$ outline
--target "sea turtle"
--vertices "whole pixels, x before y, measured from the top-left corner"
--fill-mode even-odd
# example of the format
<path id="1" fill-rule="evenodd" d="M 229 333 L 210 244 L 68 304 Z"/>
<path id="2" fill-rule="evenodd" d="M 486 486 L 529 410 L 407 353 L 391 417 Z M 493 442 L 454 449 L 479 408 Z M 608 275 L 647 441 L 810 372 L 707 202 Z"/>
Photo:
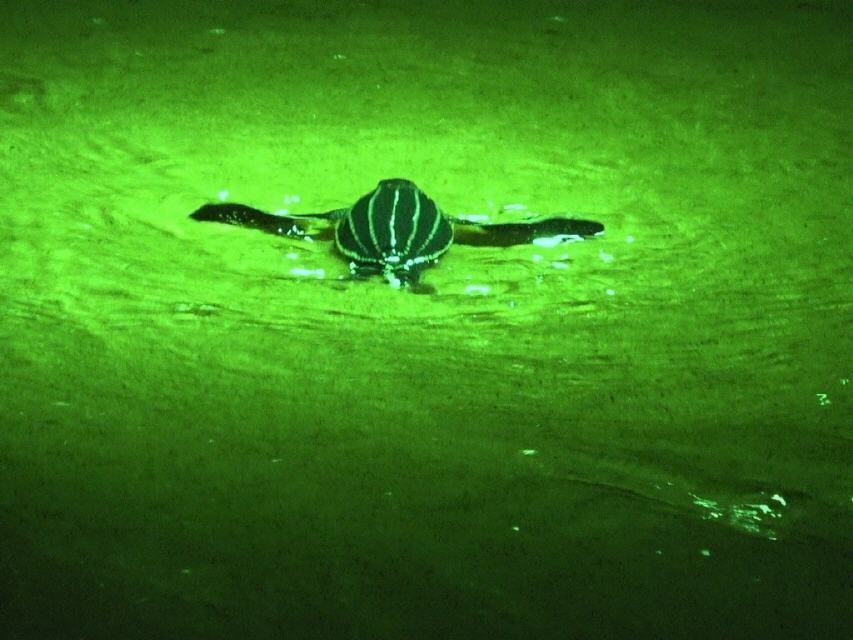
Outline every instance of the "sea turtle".
<path id="1" fill-rule="evenodd" d="M 454 241 L 462 244 L 500 246 L 531 243 L 539 239 L 552 238 L 555 242 L 596 236 L 603 232 L 604 226 L 598 222 L 559 217 L 527 222 L 488 224 L 470 218 L 450 216 L 442 211 L 434 201 L 408 179 L 396 178 L 381 180 L 373 191 L 363 196 L 350 207 L 321 213 L 274 215 L 241 204 L 231 203 L 206 204 L 190 215 L 194 220 L 220 222 L 252 228 L 279 235 L 305 237 L 308 227 L 305 219 L 326 219 L 334 224 L 334 238 L 338 251 L 350 261 L 351 274 L 357 278 L 380 274 L 395 287 L 407 287 L 417 292 L 431 292 L 432 288 L 418 283 L 421 272 L 446 252 Z M 322 240 L 323 232 L 316 236 Z"/>

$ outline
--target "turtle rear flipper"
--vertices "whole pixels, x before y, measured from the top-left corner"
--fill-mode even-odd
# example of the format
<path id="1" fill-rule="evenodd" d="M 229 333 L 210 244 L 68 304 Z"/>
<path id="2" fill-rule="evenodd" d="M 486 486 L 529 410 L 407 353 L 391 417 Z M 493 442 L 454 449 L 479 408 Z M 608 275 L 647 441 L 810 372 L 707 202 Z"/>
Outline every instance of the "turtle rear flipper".
<path id="1" fill-rule="evenodd" d="M 395 288 L 403 288 L 417 294 L 436 294 L 436 289 L 431 285 L 423 283 L 420 279 L 422 272 L 428 265 L 424 264 L 414 265 L 405 269 L 391 270 L 380 264 L 359 263 L 351 262 L 350 267 L 350 275 L 349 279 L 362 280 L 378 275 L 383 276 L 387 282 Z"/>
<path id="2" fill-rule="evenodd" d="M 455 243 L 475 246 L 496 246 L 501 247 L 533 243 L 537 240 L 548 238 L 592 238 L 604 231 L 604 225 L 595 221 L 579 219 L 554 217 L 534 222 L 484 224 L 462 218 L 451 218 L 457 226 L 455 232 Z"/>

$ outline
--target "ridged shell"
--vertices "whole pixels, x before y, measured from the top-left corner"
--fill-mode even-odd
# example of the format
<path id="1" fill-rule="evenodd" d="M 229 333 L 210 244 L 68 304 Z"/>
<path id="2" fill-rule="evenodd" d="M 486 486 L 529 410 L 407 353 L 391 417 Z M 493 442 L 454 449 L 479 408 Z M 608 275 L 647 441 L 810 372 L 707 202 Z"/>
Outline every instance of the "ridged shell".
<path id="1" fill-rule="evenodd" d="M 337 227 L 335 235 L 338 249 L 358 266 L 366 267 L 375 265 L 377 272 L 397 274 L 434 261 L 449 248 L 453 240 L 453 228 L 432 199 L 420 190 L 413 182 L 402 179 L 381 180 L 375 189 L 358 200 Z"/>

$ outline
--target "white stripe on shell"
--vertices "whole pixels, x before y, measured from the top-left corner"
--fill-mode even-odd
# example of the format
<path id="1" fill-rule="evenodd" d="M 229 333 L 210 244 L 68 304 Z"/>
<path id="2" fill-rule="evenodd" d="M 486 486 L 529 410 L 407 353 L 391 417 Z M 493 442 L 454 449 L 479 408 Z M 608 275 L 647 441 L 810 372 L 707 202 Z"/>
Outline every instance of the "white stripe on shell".
<path id="1" fill-rule="evenodd" d="M 383 189 L 381 187 L 377 187 L 371 197 L 368 203 L 367 217 L 369 233 L 376 254 L 381 256 L 382 254 L 376 234 L 374 222 L 375 218 L 374 212 L 375 208 L 375 201 Z"/>
<path id="2" fill-rule="evenodd" d="M 397 207 L 400 197 L 400 189 L 398 188 L 394 190 L 394 199 L 390 219 L 390 240 L 391 256 L 397 256 L 396 245 L 395 221 L 396 219 Z"/>

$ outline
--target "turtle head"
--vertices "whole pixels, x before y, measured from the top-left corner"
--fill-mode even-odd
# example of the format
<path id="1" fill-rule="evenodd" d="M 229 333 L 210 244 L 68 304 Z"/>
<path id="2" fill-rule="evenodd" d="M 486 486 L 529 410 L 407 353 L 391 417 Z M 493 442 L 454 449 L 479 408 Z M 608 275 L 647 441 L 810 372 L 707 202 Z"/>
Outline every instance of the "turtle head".
<path id="1" fill-rule="evenodd" d="M 409 189 L 419 191 L 419 190 L 415 183 L 407 179 L 401 178 L 392 178 L 388 179 L 380 180 L 377 186 L 376 190 L 387 189 Z"/>

